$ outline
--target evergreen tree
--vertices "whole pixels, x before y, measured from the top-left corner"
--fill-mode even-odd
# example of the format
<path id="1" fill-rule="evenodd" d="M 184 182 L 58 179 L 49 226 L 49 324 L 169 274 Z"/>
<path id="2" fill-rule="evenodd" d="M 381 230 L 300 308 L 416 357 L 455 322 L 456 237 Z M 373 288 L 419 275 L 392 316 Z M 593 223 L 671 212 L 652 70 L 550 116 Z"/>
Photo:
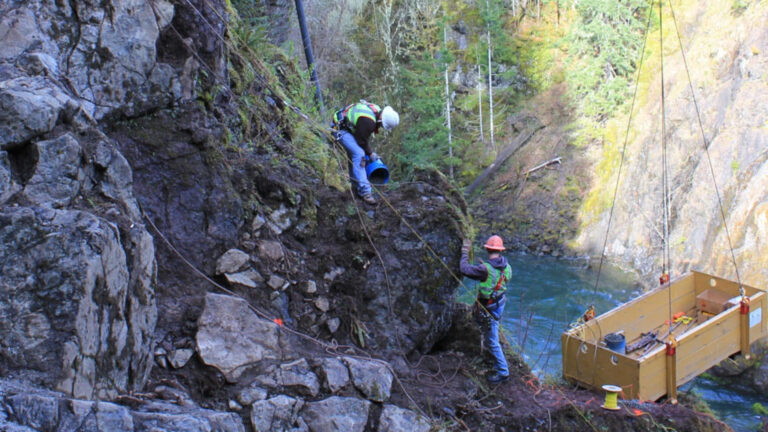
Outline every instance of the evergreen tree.
<path id="1" fill-rule="evenodd" d="M 401 149 L 397 153 L 397 160 L 400 168 L 409 173 L 414 166 L 434 166 L 447 172 L 448 164 L 448 130 L 444 122 L 445 107 L 443 74 L 438 62 L 431 53 L 425 52 L 413 59 L 408 66 L 402 70 L 403 87 L 408 91 L 407 127 L 401 136 Z"/>
<path id="2" fill-rule="evenodd" d="M 602 120 L 626 100 L 630 93 L 630 82 L 636 67 L 635 61 L 639 58 L 647 16 L 647 2 L 643 0 L 582 0 L 574 4 L 578 15 L 578 21 L 573 27 L 569 38 L 571 42 L 570 54 L 576 59 L 569 73 L 568 80 L 571 88 L 573 100 L 578 101 L 582 114 Z"/>

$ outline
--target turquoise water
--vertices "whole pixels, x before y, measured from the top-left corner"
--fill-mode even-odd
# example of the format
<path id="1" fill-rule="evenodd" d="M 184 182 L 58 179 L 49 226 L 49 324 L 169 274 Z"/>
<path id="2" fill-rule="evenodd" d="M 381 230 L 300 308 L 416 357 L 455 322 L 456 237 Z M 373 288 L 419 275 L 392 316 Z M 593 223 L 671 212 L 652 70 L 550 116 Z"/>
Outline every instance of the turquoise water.
<path id="1" fill-rule="evenodd" d="M 593 303 L 599 315 L 641 294 L 642 290 L 633 274 L 624 272 L 612 266 L 603 265 L 599 286 L 595 288 L 597 268 L 585 268 L 584 261 L 572 261 L 510 253 L 507 257 L 513 270 L 513 277 L 509 287 L 503 322 L 508 341 L 512 343 L 539 377 L 560 376 L 562 368 L 560 334 Z M 720 419 L 724 421 L 736 431 L 755 431 L 761 423 L 760 417 L 754 414 L 751 407 L 756 401 L 768 407 L 768 395 L 760 395 L 720 384 L 711 380 L 700 377 L 685 385 L 682 390 L 692 389 L 703 397 Z M 474 282 L 465 278 L 466 288 L 462 288 L 461 299 L 470 302 L 473 298 Z"/>

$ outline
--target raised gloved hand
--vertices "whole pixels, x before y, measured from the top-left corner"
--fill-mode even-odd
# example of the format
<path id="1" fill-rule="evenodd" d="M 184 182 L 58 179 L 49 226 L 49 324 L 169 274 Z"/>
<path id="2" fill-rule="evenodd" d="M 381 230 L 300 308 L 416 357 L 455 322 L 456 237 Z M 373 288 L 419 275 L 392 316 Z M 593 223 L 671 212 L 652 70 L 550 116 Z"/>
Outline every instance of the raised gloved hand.
<path id="1" fill-rule="evenodd" d="M 468 253 L 471 247 L 471 241 L 468 239 L 464 239 L 462 243 L 462 253 Z"/>

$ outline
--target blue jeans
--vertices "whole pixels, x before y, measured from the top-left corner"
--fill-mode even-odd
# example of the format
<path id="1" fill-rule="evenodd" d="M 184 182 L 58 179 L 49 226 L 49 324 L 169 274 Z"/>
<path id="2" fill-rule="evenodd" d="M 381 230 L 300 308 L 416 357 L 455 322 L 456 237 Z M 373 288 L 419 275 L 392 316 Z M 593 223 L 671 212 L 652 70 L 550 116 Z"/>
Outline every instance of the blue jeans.
<path id="1" fill-rule="evenodd" d="M 494 368 L 499 375 L 508 376 L 509 372 L 508 365 L 499 340 L 499 328 L 501 316 L 502 316 L 506 300 L 504 296 L 500 301 L 487 306 L 486 309 L 491 313 L 492 317 L 489 329 L 485 336 L 489 349 L 494 358 Z"/>
<path id="2" fill-rule="evenodd" d="M 364 163 L 361 167 L 362 162 L 365 157 L 365 152 L 358 144 L 354 136 L 346 130 L 342 130 L 337 133 L 337 138 L 343 145 L 351 162 L 348 162 L 349 174 L 353 189 L 361 196 L 367 195 L 371 193 L 371 187 L 367 175 Z"/>

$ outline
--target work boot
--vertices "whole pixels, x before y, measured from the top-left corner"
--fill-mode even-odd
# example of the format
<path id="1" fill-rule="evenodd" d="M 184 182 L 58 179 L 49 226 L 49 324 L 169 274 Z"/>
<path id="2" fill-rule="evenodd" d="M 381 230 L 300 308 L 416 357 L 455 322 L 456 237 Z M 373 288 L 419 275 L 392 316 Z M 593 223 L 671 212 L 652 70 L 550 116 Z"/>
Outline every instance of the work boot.
<path id="1" fill-rule="evenodd" d="M 498 373 L 496 373 L 491 376 L 487 378 L 488 382 L 491 384 L 498 384 L 506 381 L 510 378 L 509 377 L 508 375 L 502 375 Z"/>
<path id="2" fill-rule="evenodd" d="M 377 203 L 376 199 L 372 196 L 373 195 L 369 193 L 362 196 L 361 197 L 361 198 L 365 203 L 373 205 L 377 204 Z"/>

